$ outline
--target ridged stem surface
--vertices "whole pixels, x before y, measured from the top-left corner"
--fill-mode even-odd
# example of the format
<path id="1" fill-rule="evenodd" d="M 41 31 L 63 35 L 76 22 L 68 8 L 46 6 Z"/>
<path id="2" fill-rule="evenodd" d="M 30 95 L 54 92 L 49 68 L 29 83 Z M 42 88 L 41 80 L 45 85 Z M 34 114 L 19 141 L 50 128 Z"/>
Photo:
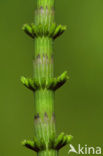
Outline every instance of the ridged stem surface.
<path id="1" fill-rule="evenodd" d="M 50 90 L 46 88 L 41 88 L 37 90 L 36 90 L 34 94 L 35 104 L 35 134 L 38 140 L 44 139 L 46 145 L 46 149 L 37 153 L 38 156 L 57 156 L 57 151 L 53 149 L 49 149 L 49 141 L 52 136 L 55 135 L 55 124 L 54 105 L 54 91 Z M 54 75 L 54 70 L 53 65 L 54 67 L 53 50 L 53 39 L 47 36 L 44 36 L 40 37 L 36 37 L 35 40 L 35 50 L 33 60 L 34 78 L 39 81 L 40 85 L 45 79 L 47 83 Z M 37 9 L 35 12 L 35 25 L 37 25 L 41 24 L 42 28 L 46 25 L 48 25 L 48 29 L 50 27 L 53 22 L 54 24 L 54 0 L 37 0 Z"/>

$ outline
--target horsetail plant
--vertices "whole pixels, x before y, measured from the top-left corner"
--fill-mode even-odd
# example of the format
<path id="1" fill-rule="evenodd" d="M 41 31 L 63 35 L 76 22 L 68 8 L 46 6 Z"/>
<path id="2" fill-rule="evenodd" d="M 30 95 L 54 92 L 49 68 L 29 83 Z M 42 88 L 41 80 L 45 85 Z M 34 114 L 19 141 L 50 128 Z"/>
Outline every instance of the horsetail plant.
<path id="1" fill-rule="evenodd" d="M 54 61 L 53 44 L 54 40 L 59 36 L 66 30 L 66 26 L 58 25 L 55 23 L 54 16 L 54 6 L 55 0 L 37 0 L 37 8 L 35 12 L 35 19 L 34 24 L 29 24 L 31 25 L 25 24 L 23 27 L 24 32 L 28 35 L 33 39 L 34 39 L 35 48 L 35 52 L 33 56 L 33 78 L 29 79 L 30 78 L 21 77 L 21 82 L 29 89 L 33 91 L 35 103 L 35 115 L 34 120 L 35 136 L 33 140 L 24 140 L 22 143 L 24 146 L 36 152 L 38 156 L 57 156 L 60 149 L 71 141 L 72 137 L 71 135 L 66 135 L 62 132 L 57 138 L 56 133 L 55 124 L 54 103 L 54 99 L 55 91 L 59 88 L 69 79 L 68 75 L 66 70 L 63 74 L 62 74 L 56 78 L 54 78 Z"/>

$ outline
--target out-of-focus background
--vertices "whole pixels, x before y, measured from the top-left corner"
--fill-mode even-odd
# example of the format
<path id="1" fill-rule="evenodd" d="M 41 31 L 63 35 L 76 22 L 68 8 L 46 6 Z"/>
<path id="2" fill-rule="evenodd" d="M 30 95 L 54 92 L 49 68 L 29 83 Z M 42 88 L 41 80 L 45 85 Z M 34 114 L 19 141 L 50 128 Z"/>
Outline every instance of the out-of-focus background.
<path id="1" fill-rule="evenodd" d="M 103 146 L 103 0 L 56 0 L 56 22 L 59 24 L 65 24 L 68 26 L 68 30 L 59 38 L 55 42 L 55 75 L 61 74 L 65 70 L 69 70 L 70 79 L 68 83 L 56 92 L 55 103 L 55 107 L 57 127 L 57 132 L 58 134 L 63 131 L 74 136 L 72 143 L 76 149 L 78 144 L 92 146 Z M 5 156 L 28 156 L 37 155 L 32 151 L 28 150 L 21 146 L 21 142 L 23 139 L 32 138 L 34 135 L 34 123 L 33 119 L 34 113 L 34 99 L 32 92 L 28 91 L 20 82 L 20 76 L 32 76 L 32 56 L 34 49 L 34 41 L 22 32 L 21 28 L 24 23 L 32 23 L 34 19 L 34 11 L 36 3 L 36 0 L 31 0 L 27 1 L 23 0 L 1 0 L 0 3 L 0 155 Z M 69 145 L 60 151 L 60 156 L 68 156 Z"/>

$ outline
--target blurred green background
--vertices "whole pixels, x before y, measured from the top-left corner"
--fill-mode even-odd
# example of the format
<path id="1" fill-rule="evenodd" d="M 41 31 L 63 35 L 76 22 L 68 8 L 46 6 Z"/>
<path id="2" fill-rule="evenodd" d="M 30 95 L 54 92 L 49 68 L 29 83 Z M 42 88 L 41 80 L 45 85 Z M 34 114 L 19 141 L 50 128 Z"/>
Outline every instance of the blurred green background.
<path id="1" fill-rule="evenodd" d="M 55 107 L 57 127 L 57 133 L 63 131 L 74 136 L 72 143 L 77 149 L 77 144 L 92 146 L 99 146 L 103 147 L 103 77 L 103 0 L 56 0 L 56 22 L 59 24 L 65 24 L 69 27 L 65 34 L 55 41 L 55 75 L 62 73 L 66 68 L 69 72 L 70 80 L 67 84 L 57 91 L 55 101 Z M 34 101 L 32 92 L 28 91 L 20 82 L 20 76 L 32 76 L 32 56 L 34 48 L 33 40 L 22 32 L 21 28 L 24 23 L 32 23 L 34 19 L 34 11 L 36 3 L 36 0 L 31 0 L 27 1 L 23 0 L 1 0 L 0 3 L 0 155 L 5 156 L 28 156 L 37 155 L 33 152 L 28 150 L 21 146 L 21 140 L 28 138 L 32 138 L 34 134 L 34 123 L 33 119 L 34 115 Z M 60 151 L 60 156 L 68 156 L 69 145 Z"/>

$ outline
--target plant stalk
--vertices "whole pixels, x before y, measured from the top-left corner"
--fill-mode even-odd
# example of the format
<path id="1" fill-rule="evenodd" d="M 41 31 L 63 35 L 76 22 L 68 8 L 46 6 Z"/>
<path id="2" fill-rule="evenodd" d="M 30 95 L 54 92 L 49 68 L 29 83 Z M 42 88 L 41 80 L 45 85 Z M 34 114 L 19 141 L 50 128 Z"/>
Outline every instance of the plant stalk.
<path id="1" fill-rule="evenodd" d="M 51 138 L 56 133 L 55 128 L 55 124 L 54 105 L 54 91 L 50 90 L 46 88 L 37 90 L 34 94 L 35 104 L 35 134 L 38 139 L 43 139 L 46 145 L 46 149 L 43 151 L 38 152 L 38 156 L 57 156 L 57 151 L 52 149 L 48 149 L 50 137 Z M 34 72 L 34 78 L 39 81 L 40 85 L 41 84 L 43 80 L 49 81 L 53 78 L 54 74 L 54 68 L 53 49 L 53 39 L 47 36 L 41 36 L 43 37 L 39 37 L 35 38 L 35 50 L 33 62 Z M 35 12 L 35 25 L 37 25 L 41 24 L 41 27 L 44 27 L 46 25 L 48 25 L 48 29 L 54 22 L 54 0 L 37 0 L 37 9 Z"/>
<path id="2" fill-rule="evenodd" d="M 30 25 L 26 24 L 23 27 L 23 29 L 27 35 L 28 35 L 35 40 L 34 41 L 35 50 L 33 54 L 33 79 L 29 79 L 24 77 L 21 78 L 22 83 L 29 89 L 33 91 L 34 96 L 35 108 L 34 124 L 35 132 L 35 137 L 33 141 L 29 140 L 24 140 L 23 143 L 24 146 L 32 150 L 36 151 L 38 156 L 58 156 L 58 151 L 63 147 L 69 143 L 71 141 L 72 137 L 71 135 L 64 135 L 64 133 L 61 133 L 58 137 L 56 136 L 55 121 L 54 100 L 55 95 L 55 91 L 63 85 L 68 79 L 67 71 L 66 71 L 62 74 L 56 78 L 54 78 L 54 58 L 53 43 L 55 39 L 59 36 L 66 30 L 66 26 L 58 25 L 57 26 L 54 20 L 54 0 L 37 0 L 37 8 L 35 12 L 35 23 Z"/>

